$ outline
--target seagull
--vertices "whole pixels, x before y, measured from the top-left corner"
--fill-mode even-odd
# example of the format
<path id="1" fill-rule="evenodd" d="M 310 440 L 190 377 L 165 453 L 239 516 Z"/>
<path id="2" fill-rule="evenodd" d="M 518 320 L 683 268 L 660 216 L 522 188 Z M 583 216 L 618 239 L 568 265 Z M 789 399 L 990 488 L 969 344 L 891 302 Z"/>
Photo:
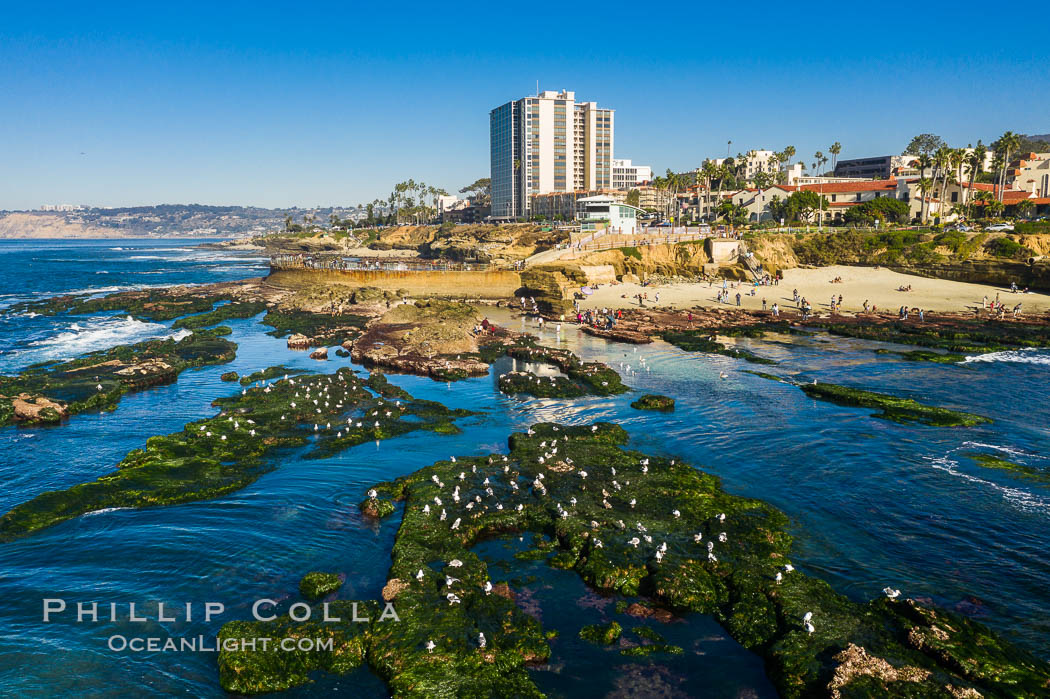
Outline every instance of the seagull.
<path id="1" fill-rule="evenodd" d="M 720 513 L 717 518 L 720 523 L 724 523 L 726 516 L 724 513 Z"/>
<path id="2" fill-rule="evenodd" d="M 458 559 L 453 559 L 447 564 L 451 567 L 456 568 L 462 567 L 463 563 Z"/>
<path id="3" fill-rule="evenodd" d="M 663 556 L 663 552 L 659 550 L 657 550 L 655 554 L 656 561 L 658 562 L 662 561 Z"/>
<path id="4" fill-rule="evenodd" d="M 460 598 L 456 594 L 452 593 L 448 593 L 445 598 L 448 599 L 450 605 L 460 603 Z"/>
<path id="5" fill-rule="evenodd" d="M 417 580 L 421 582 L 423 581 L 424 577 L 424 573 L 422 569 L 419 569 L 416 575 Z"/>
<path id="6" fill-rule="evenodd" d="M 636 536 L 628 541 L 628 543 L 635 547 L 636 549 L 640 542 L 640 541 Z"/>
<path id="7" fill-rule="evenodd" d="M 695 544 L 696 543 L 700 543 L 702 539 L 702 533 L 699 532 L 693 536 Z"/>
<path id="8" fill-rule="evenodd" d="M 727 535 L 725 532 L 721 532 L 718 537 L 719 542 L 724 543 L 727 541 Z"/>
<path id="9" fill-rule="evenodd" d="M 431 639 L 430 641 L 428 641 L 426 645 L 426 649 L 428 650 L 428 653 L 432 653 L 436 645 Z"/>
<path id="10" fill-rule="evenodd" d="M 720 372 L 719 377 L 724 380 L 728 378 L 728 374 L 727 374 L 724 372 Z"/>
<path id="11" fill-rule="evenodd" d="M 461 522 L 461 518 L 457 518 L 454 522 L 451 527 L 451 530 L 455 530 L 459 528 Z"/>
<path id="12" fill-rule="evenodd" d="M 103 388 L 102 384 L 99 383 L 96 388 L 97 388 L 98 391 L 102 391 L 103 389 Z"/>
<path id="13" fill-rule="evenodd" d="M 775 580 L 778 585 L 782 582 L 783 578 L 782 573 L 778 571 L 775 576 Z"/>
<path id="14" fill-rule="evenodd" d="M 486 581 L 483 587 L 483 589 L 486 595 L 489 595 L 491 592 L 493 587 L 491 581 Z"/>
<path id="15" fill-rule="evenodd" d="M 430 512 L 430 508 L 429 504 L 428 504 L 424 506 L 423 511 L 424 514 L 429 514 Z"/>
<path id="16" fill-rule="evenodd" d="M 896 599 L 900 594 L 900 590 L 891 588 L 887 587 L 882 590 L 888 599 Z"/>
<path id="17" fill-rule="evenodd" d="M 486 639 L 484 635 L 484 633 L 479 633 L 478 641 L 479 645 L 482 649 L 486 647 Z"/>
<path id="18" fill-rule="evenodd" d="M 461 580 L 450 576 L 446 576 L 446 586 L 451 587 L 455 582 L 459 582 Z"/>
<path id="19" fill-rule="evenodd" d="M 794 571 L 794 567 L 790 564 L 786 564 L 784 567 L 785 572 L 791 573 L 790 572 Z"/>
<path id="20" fill-rule="evenodd" d="M 675 509 L 672 514 L 673 514 L 675 518 L 679 518 L 681 515 L 680 511 L 676 509 Z"/>

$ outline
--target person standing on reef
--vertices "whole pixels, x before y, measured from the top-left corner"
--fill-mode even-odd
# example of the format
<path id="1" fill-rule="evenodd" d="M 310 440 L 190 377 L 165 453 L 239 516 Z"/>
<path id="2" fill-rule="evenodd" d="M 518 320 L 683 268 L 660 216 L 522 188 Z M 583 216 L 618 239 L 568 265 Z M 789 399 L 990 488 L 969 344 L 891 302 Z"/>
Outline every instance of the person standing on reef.
<path id="1" fill-rule="evenodd" d="M 774 302 L 772 306 L 772 311 L 773 317 L 778 318 L 779 318 L 780 315 L 779 310 L 778 303 Z"/>
<path id="2" fill-rule="evenodd" d="M 736 305 L 739 306 L 741 305 L 741 295 L 738 291 L 736 294 Z"/>
<path id="3" fill-rule="evenodd" d="M 869 311 L 869 301 L 866 299 L 863 304 L 863 309 L 864 313 L 868 313 Z"/>

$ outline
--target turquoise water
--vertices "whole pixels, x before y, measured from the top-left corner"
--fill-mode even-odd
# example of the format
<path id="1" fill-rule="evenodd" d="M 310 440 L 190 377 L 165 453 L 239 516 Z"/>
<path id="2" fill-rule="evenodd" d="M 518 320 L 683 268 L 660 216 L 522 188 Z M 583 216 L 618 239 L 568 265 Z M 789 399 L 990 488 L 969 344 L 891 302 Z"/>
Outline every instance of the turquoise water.
<path id="1" fill-rule="evenodd" d="M 461 421 L 462 435 L 419 434 L 357 447 L 328 460 L 306 462 L 293 451 L 274 458 L 275 469 L 244 490 L 206 502 L 149 510 L 120 510 L 84 516 L 0 547 L 0 695 L 47 696 L 78 693 L 220 696 L 214 653 L 109 651 L 105 641 L 114 634 L 182 637 L 214 634 L 224 621 L 249 617 L 252 601 L 265 597 L 288 600 L 303 573 L 317 568 L 346 574 L 340 598 L 377 598 L 385 580 L 397 516 L 377 524 L 363 520 L 355 508 L 368 486 L 450 456 L 506 451 L 506 435 L 537 421 L 617 421 L 630 432 L 634 449 L 681 457 L 720 476 L 729 491 L 770 501 L 792 518 L 798 566 L 858 600 L 873 597 L 886 585 L 970 614 L 1045 657 L 1050 646 L 1050 562 L 1050 489 L 1006 473 L 979 468 L 965 452 L 995 453 L 1043 469 L 1050 468 L 1050 354 L 1043 352 L 1016 353 L 958 367 L 905 362 L 872 353 L 873 343 L 820 337 L 746 342 L 755 352 L 782 362 L 772 371 L 890 392 L 993 417 L 994 424 L 966 430 L 902 426 L 869 417 L 867 411 L 812 401 L 795 388 L 742 373 L 753 366 L 727 357 L 687 353 L 662 343 L 639 347 L 606 343 L 567 327 L 563 337 L 545 329 L 544 343 L 561 343 L 589 359 L 607 361 L 636 389 L 675 396 L 679 408 L 670 415 L 630 409 L 631 395 L 570 401 L 508 398 L 497 392 L 494 378 L 513 364 L 503 359 L 491 375 L 449 385 L 418 377 L 394 375 L 391 380 L 415 395 L 483 413 Z M 510 579 L 521 579 L 519 600 L 560 631 L 550 664 L 533 671 L 538 685 L 556 696 L 594 696 L 662 689 L 670 695 L 775 696 L 758 659 L 735 643 L 709 618 L 698 615 L 656 630 L 687 650 L 682 657 L 626 662 L 577 640 L 579 627 L 606 619 L 613 603 L 588 591 L 573 574 L 511 559 L 516 536 L 478 547 Z M 350 362 L 336 359 L 320 364 L 286 348 L 253 319 L 230 323 L 240 348 L 234 363 L 184 373 L 176 384 L 126 396 L 114 414 L 78 416 L 60 428 L 0 429 L 0 511 L 41 493 L 97 478 L 152 435 L 177 430 L 187 421 L 215 412 L 209 402 L 236 389 L 218 378 L 223 371 L 249 372 L 280 363 L 328 372 Z M 222 602 L 227 613 L 212 621 L 129 623 L 76 623 L 70 613 L 46 625 L 41 620 L 42 598 L 77 600 L 126 603 L 182 605 Z M 0 347 L 5 372 L 34 360 L 33 348 L 59 335 L 110 321 L 100 318 L 4 318 Z M 91 270 L 95 254 L 116 270 L 120 255 L 150 255 L 139 250 L 102 250 L 109 242 L 58 254 L 27 248 L 20 253 L 50 259 L 47 276 L 35 270 L 32 294 L 85 288 L 60 260 L 83 256 L 73 267 Z M 316 684 L 289 694 L 330 691 L 370 697 L 386 694 L 381 682 L 364 669 L 345 677 L 319 677 Z M 200 283 L 225 273 L 211 269 L 255 262 L 173 262 L 164 283 Z M 129 264 L 123 284 L 148 283 L 149 259 Z M 4 260 L 2 290 L 18 289 L 27 273 Z"/>

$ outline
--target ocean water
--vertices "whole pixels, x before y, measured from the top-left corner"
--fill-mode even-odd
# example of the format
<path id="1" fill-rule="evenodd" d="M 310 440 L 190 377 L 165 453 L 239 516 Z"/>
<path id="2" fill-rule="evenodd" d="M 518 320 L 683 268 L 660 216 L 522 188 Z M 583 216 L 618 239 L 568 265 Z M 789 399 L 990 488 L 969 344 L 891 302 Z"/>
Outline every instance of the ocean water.
<path id="1" fill-rule="evenodd" d="M 769 501 L 790 515 L 798 567 L 857 599 L 870 599 L 888 585 L 974 616 L 1042 656 L 1050 656 L 1050 487 L 1003 472 L 980 468 L 967 454 L 996 453 L 1034 467 L 1050 470 L 1050 353 L 1039 350 L 998 355 L 956 366 L 904 362 L 873 353 L 874 343 L 823 336 L 741 341 L 756 352 L 781 362 L 772 372 L 889 392 L 992 417 L 993 424 L 967 429 L 903 426 L 870 417 L 867 411 L 810 400 L 795 388 L 743 373 L 754 365 L 718 355 L 692 354 L 662 343 L 636 347 L 609 343 L 566 328 L 542 330 L 543 340 L 611 364 L 635 389 L 674 396 L 679 407 L 669 415 L 630 409 L 631 395 L 564 400 L 506 398 L 496 390 L 496 376 L 514 364 L 502 359 L 490 375 L 448 385 L 420 377 L 390 376 L 413 395 L 482 412 L 461 422 L 463 433 L 452 437 L 421 433 L 352 449 L 327 460 L 305 461 L 292 452 L 274 458 L 275 468 L 246 489 L 215 500 L 149 510 L 120 510 L 87 515 L 0 546 L 0 695 L 49 696 L 89 692 L 96 696 L 161 695 L 221 696 L 214 652 L 111 652 L 106 640 L 114 635 L 211 636 L 227 621 L 249 617 L 254 599 L 290 599 L 302 574 L 319 568 L 346 574 L 343 599 L 377 598 L 385 580 L 398 517 L 375 523 L 363 520 L 355 506 L 372 482 L 396 477 L 449 456 L 505 451 L 507 434 L 537 421 L 617 421 L 630 432 L 634 449 L 679 457 L 720 477 L 727 491 Z M 708 617 L 697 615 L 657 630 L 687 651 L 681 657 L 628 662 L 578 641 L 576 631 L 609 615 L 612 603 L 587 590 L 574 574 L 510 558 L 519 541 L 511 536 L 478 547 L 509 578 L 533 576 L 520 592 L 546 623 L 559 629 L 550 664 L 532 671 L 538 685 L 553 696 L 592 697 L 660 690 L 665 696 L 775 697 L 759 659 L 736 644 Z M 349 360 L 318 363 L 266 334 L 255 318 L 230 322 L 239 351 L 232 364 L 185 372 L 177 383 L 126 396 L 111 415 L 80 415 L 59 428 L 0 429 L 0 512 L 44 492 L 97 478 L 152 435 L 177 430 L 186 422 L 214 412 L 210 401 L 238 389 L 218 379 L 223 371 L 249 372 L 280 363 L 329 372 Z M 119 274 L 115 286 L 204 282 L 259 275 L 261 260 L 161 243 L 33 243 L 0 244 L 0 290 L 10 298 L 101 288 L 90 279 L 99 268 Z M 58 348 L 53 358 L 170 331 L 168 323 L 142 329 L 118 315 L 81 318 L 0 317 L 0 371 L 11 372 Z M 140 602 L 155 620 L 156 602 L 196 606 L 192 622 L 77 622 L 71 613 L 44 624 L 41 613 L 43 598 L 116 603 Z M 384 685 L 364 668 L 344 677 L 319 676 L 313 685 L 287 693 L 385 696 Z M 224 603 L 226 614 L 207 623 L 202 618 L 204 602 Z M 491 317 L 522 328 L 522 321 L 493 313 Z"/>

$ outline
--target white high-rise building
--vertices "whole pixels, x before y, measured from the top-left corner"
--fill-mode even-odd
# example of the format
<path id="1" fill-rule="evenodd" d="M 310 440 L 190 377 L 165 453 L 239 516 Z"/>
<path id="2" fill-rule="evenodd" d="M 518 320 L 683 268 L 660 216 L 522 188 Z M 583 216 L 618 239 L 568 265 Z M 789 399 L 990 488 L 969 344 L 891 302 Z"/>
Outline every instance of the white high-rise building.
<path id="1" fill-rule="evenodd" d="M 613 159 L 612 164 L 612 190 L 630 190 L 638 185 L 652 180 L 652 166 L 633 165 L 631 159 Z"/>
<path id="2" fill-rule="evenodd" d="M 577 102 L 572 91 L 543 91 L 537 95 L 509 102 L 491 111 L 490 122 L 492 217 L 496 219 L 511 219 L 529 216 L 530 195 L 583 190 L 612 189 L 612 168 L 614 135 L 613 110 L 599 108 L 595 102 Z"/>

